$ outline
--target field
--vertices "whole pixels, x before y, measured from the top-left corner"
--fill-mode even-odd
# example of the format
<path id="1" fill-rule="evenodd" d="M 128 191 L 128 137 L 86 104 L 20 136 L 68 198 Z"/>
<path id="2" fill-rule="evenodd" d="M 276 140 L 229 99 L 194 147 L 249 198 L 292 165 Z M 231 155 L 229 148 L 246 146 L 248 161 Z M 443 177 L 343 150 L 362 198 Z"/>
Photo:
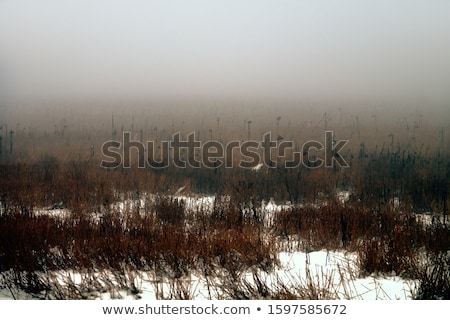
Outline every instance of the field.
<path id="1" fill-rule="evenodd" d="M 450 237 L 448 210 L 450 179 L 450 122 L 445 108 L 424 112 L 422 108 L 400 106 L 399 111 L 389 104 L 362 109 L 346 105 L 301 103 L 287 103 L 277 107 L 243 102 L 216 103 L 172 101 L 146 101 L 103 104 L 93 101 L 74 103 L 43 101 L 6 108 L 2 117 L 0 167 L 0 297 L 8 299 L 381 299 L 450 299 Z M 187 140 L 190 134 L 203 143 L 209 141 L 221 146 L 262 140 L 269 132 L 276 146 L 288 141 L 292 147 L 282 154 L 275 148 L 258 158 L 261 148 L 252 149 L 255 153 L 234 153 L 221 164 L 217 156 L 197 167 L 191 165 L 202 156 Z M 154 146 L 152 157 L 159 159 L 176 156 L 164 151 L 165 142 L 170 143 L 177 132 L 187 144 L 178 157 L 185 167 L 170 163 L 167 167 L 158 168 L 141 161 L 148 157 L 148 146 Z M 331 161 L 327 163 L 327 132 L 331 132 L 334 146 L 342 142 Z M 109 140 L 124 147 L 114 149 L 121 157 L 114 157 L 103 145 Z M 294 153 L 304 155 L 297 166 L 288 165 Z M 308 141 L 320 142 L 312 151 L 303 149 Z M 127 136 L 133 148 L 125 149 Z"/>

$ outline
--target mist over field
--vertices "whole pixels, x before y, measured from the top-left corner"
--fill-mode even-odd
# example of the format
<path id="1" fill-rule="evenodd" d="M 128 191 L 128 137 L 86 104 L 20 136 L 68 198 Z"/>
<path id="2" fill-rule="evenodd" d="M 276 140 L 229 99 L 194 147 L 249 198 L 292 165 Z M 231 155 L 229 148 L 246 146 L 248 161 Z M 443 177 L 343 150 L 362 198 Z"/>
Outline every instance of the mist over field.
<path id="1" fill-rule="evenodd" d="M 217 0 L 117 0 L 67 1 L 0 0 L 0 299 L 318 299 L 450 299 L 450 231 L 449 227 L 450 175 L 450 2 L 445 0 L 349 1 L 327 0 Z"/>
<path id="2" fill-rule="evenodd" d="M 108 141 L 124 142 L 125 133 L 139 143 L 170 141 L 177 131 L 184 140 L 190 133 L 203 142 L 214 140 L 224 145 L 233 141 L 260 140 L 268 132 L 278 144 L 292 142 L 292 151 L 297 153 L 308 140 L 324 144 L 325 131 L 333 131 L 333 140 L 348 140 L 339 155 L 356 168 L 353 158 L 359 158 L 358 164 L 362 169 L 367 165 L 362 159 L 371 154 L 376 157 L 389 153 L 401 155 L 403 159 L 413 159 L 418 155 L 429 156 L 448 152 L 448 137 L 450 133 L 450 62 L 450 43 L 448 39 L 450 4 L 446 1 L 344 1 L 234 1 L 122 1 L 53 1 L 0 1 L 0 116 L 1 150 L 5 162 L 35 161 L 44 157 L 53 156 L 65 161 L 78 156 L 99 165 L 105 158 L 103 145 Z M 215 187 L 207 190 L 216 192 L 223 182 L 219 178 Z"/>

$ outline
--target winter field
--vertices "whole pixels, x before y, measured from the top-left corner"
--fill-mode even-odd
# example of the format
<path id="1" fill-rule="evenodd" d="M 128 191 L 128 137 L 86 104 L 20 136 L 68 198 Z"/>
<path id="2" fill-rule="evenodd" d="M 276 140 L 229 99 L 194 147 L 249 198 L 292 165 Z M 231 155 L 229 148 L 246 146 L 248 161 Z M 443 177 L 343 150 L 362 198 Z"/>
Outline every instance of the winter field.
<path id="1" fill-rule="evenodd" d="M 137 106 L 133 109 L 110 108 L 111 113 L 97 112 L 95 108 L 73 109 L 69 105 L 56 112 L 37 112 L 38 108 L 8 109 L 8 136 L 0 129 L 3 137 L 0 158 L 0 299 L 129 300 L 294 300 L 383 300 L 450 299 L 450 237 L 448 210 L 450 172 L 449 133 L 444 117 L 411 111 L 385 110 L 376 117 L 353 109 L 317 109 L 300 119 L 295 108 L 265 110 L 259 117 L 251 108 L 236 108 L 224 114 L 220 108 L 191 108 L 175 117 L 164 107 Z M 216 153 L 209 162 L 196 162 L 203 155 L 193 146 L 211 143 L 218 149 L 232 145 L 245 146 L 245 140 L 260 140 L 261 146 L 252 153 L 247 149 L 222 159 Z M 160 167 L 141 165 L 146 156 L 154 161 L 176 156 L 189 165 Z M 187 145 L 184 150 L 165 149 L 175 137 Z M 275 147 L 268 155 L 263 147 L 266 140 Z M 296 156 L 304 157 L 293 167 L 289 165 Z M 19 121 L 25 113 L 33 122 Z M 333 157 L 328 167 L 327 155 Z"/>
<path id="2" fill-rule="evenodd" d="M 216 264 L 208 269 L 198 270 L 186 270 L 175 277 L 170 266 L 165 265 L 166 270 L 160 271 L 135 268 L 122 264 L 118 270 L 93 268 L 89 270 L 78 270 L 70 268 L 62 270 L 44 270 L 34 273 L 32 283 L 24 279 L 14 279 L 18 274 L 11 270 L 2 272 L 0 298 L 25 300 L 34 299 L 90 299 L 101 300 L 122 299 L 126 300 L 187 299 L 192 300 L 255 299 L 293 298 L 327 300 L 333 299 L 354 300 L 409 300 L 418 298 L 421 293 L 421 281 L 410 276 L 397 275 L 395 270 L 383 273 L 376 272 L 370 273 L 361 273 L 362 256 L 353 250 L 331 249 L 315 250 L 303 240 L 292 235 L 284 239 L 269 239 L 276 236 L 271 233 L 279 219 L 279 214 L 292 212 L 297 206 L 290 204 L 277 204 L 272 198 L 269 202 L 263 201 L 259 207 L 241 205 L 240 213 L 245 217 L 250 217 L 261 226 L 261 241 L 274 242 L 275 251 L 262 261 L 265 265 L 243 266 L 238 263 L 232 266 Z M 158 205 L 163 198 L 168 201 L 163 204 L 182 211 L 186 222 L 182 227 L 188 234 L 191 228 L 195 228 L 196 219 L 205 219 L 204 215 L 211 217 L 220 209 L 229 209 L 230 197 L 223 197 L 193 195 L 193 196 L 181 195 L 183 188 L 179 189 L 176 195 L 165 197 L 145 194 L 134 200 L 125 200 L 126 194 L 117 195 L 121 200 L 112 204 L 110 209 L 121 217 L 114 222 L 120 222 L 122 231 L 128 235 L 132 231 L 127 220 L 130 214 L 151 215 L 157 216 Z M 63 222 L 74 217 L 69 210 L 55 207 L 35 209 L 32 215 L 37 218 L 44 217 Z M 337 205 L 344 208 L 350 198 L 350 191 L 342 191 L 337 194 Z M 103 213 L 90 213 L 89 220 L 95 225 L 102 224 L 108 214 Z M 416 215 L 417 222 L 425 228 L 431 225 L 431 215 Z M 64 259 L 64 256 L 58 257 L 58 248 L 51 250 L 54 255 L 53 259 Z M 239 252 L 231 253 L 231 259 L 239 260 Z M 328 205 L 324 203 L 313 207 L 319 211 Z M 43 290 L 28 290 L 34 285 Z M 395 200 L 393 207 L 400 206 Z M 438 299 L 444 297 L 434 296 Z"/>
<path id="3" fill-rule="evenodd" d="M 252 306 L 252 316 L 272 315 L 331 316 L 329 305 L 349 305 L 347 317 L 384 319 L 441 317 L 448 313 L 439 302 L 450 300 L 450 1 L 372 1 L 350 0 L 218 1 L 196 0 L 108 1 L 0 0 L 0 301 L 0 318 L 60 319 L 67 316 L 90 319 L 117 314 L 110 306 L 134 306 L 195 305 Z M 356 311 L 350 307 L 368 300 L 371 307 Z M 58 301 L 65 308 L 49 316 Z M 129 315 L 160 315 L 133 310 Z M 82 308 L 86 299 L 96 309 Z M 384 309 L 385 302 L 395 313 Z"/>

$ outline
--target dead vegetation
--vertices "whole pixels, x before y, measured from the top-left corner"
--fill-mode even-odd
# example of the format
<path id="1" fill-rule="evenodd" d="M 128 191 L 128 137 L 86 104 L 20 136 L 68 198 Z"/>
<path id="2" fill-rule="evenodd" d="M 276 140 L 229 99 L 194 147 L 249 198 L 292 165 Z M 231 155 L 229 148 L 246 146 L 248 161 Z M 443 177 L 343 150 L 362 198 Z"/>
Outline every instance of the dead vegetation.
<path id="1" fill-rule="evenodd" d="M 111 125 L 83 130 L 78 121 L 58 120 L 53 131 L 26 127 L 14 135 L 14 150 L 3 150 L 0 161 L 0 285 L 10 290 L 13 298 L 15 287 L 41 298 L 89 299 L 95 296 L 94 292 L 108 291 L 112 297 L 120 297 L 122 289 L 139 296 L 139 272 L 173 281 L 169 289 L 156 284 L 158 298 L 189 299 L 195 290 L 183 280 L 197 273 L 206 278 L 213 292 L 210 297 L 240 299 L 335 299 L 336 295 L 330 283 L 316 283 L 314 278 L 300 279 L 289 285 L 276 278 L 269 288 L 264 275 L 277 265 L 277 254 L 281 246 L 308 252 L 321 249 L 354 251 L 358 256 L 359 276 L 384 273 L 420 280 L 420 286 L 415 297 L 422 299 L 449 298 L 448 253 L 450 246 L 448 211 L 450 164 L 447 127 L 435 128 L 416 114 L 408 115 L 399 125 L 379 122 L 375 131 L 370 121 L 350 115 L 337 121 L 324 120 L 283 124 L 279 116 L 258 126 L 257 118 L 247 115 L 243 121 L 221 115 L 219 124 L 217 111 L 210 110 L 206 121 L 202 114 L 191 115 L 199 123 L 198 135 L 224 142 L 247 137 L 251 122 L 252 137 L 276 128 L 277 133 L 300 144 L 308 139 L 319 139 L 324 129 L 333 130 L 350 141 L 344 155 L 350 168 L 284 168 L 282 158 L 277 166 L 257 172 L 239 168 L 196 169 L 192 168 L 140 169 L 135 167 L 108 169 L 100 167 L 99 145 L 107 139 L 116 138 L 130 126 L 140 139 L 163 140 L 176 130 L 191 132 L 188 123 L 172 119 L 154 126 L 144 117 L 116 117 Z M 188 212 L 184 203 L 169 196 L 175 194 L 181 185 L 184 193 L 213 194 L 219 199 L 227 196 L 230 201 L 217 201 L 212 212 Z M 269 222 L 258 209 L 264 201 L 271 199 L 291 205 L 276 212 Z M 119 210 L 114 204 L 126 201 L 139 201 L 147 194 L 158 194 L 155 201 L 136 206 L 129 210 Z M 54 273 L 77 269 L 83 276 L 76 281 L 69 276 L 56 279 Z M 37 210 L 42 209 L 67 211 L 64 215 L 40 215 Z M 419 213 L 428 213 L 432 223 L 424 224 L 417 219 Z M 339 190 L 348 190 L 349 199 L 338 199 Z M 246 271 L 253 274 L 251 282 L 241 277 Z M 221 281 L 219 287 L 213 288 L 212 277 Z"/>

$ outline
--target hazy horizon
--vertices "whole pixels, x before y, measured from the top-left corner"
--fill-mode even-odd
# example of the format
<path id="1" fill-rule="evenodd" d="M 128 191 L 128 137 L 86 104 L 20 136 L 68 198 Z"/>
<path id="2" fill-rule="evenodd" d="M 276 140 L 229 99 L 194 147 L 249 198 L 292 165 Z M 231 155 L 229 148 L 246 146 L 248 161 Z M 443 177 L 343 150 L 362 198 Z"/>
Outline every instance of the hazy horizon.
<path id="1" fill-rule="evenodd" d="M 448 86 L 450 82 L 450 43 L 448 39 L 450 2 L 446 1 L 237 1 L 120 1 L 56 1 L 0 0 L 0 94 L 14 99 L 58 97 L 167 98 L 286 100 L 384 100 L 428 101 L 444 104 L 450 101 Z"/>

